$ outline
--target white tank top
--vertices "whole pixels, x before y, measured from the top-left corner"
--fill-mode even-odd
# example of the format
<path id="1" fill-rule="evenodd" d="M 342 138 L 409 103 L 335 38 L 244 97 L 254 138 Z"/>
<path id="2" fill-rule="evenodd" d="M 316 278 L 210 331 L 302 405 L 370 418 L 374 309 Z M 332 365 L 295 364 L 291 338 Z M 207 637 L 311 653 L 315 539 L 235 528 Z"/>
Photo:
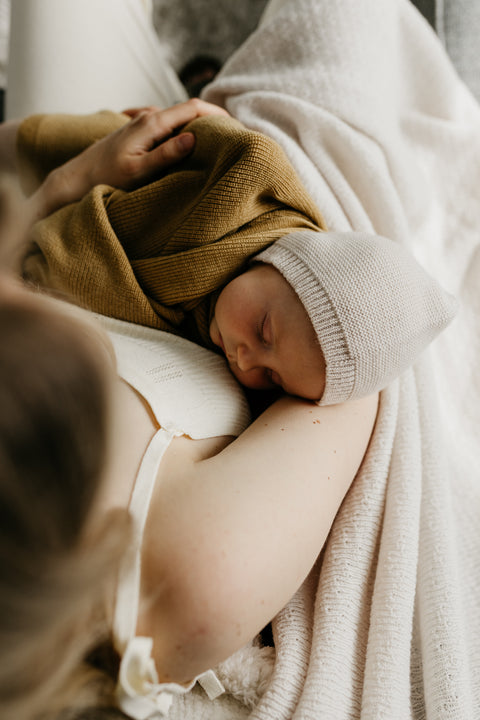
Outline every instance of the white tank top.
<path id="1" fill-rule="evenodd" d="M 136 720 L 144 720 L 163 717 L 167 714 L 175 694 L 188 692 L 198 680 L 212 700 L 225 690 L 211 669 L 200 675 L 187 687 L 172 683 L 159 683 L 152 655 L 153 639 L 135 636 L 139 606 L 142 540 L 151 497 L 162 458 L 173 437 L 183 435 L 196 439 L 202 439 L 224 435 L 238 436 L 250 422 L 250 415 L 244 395 L 221 357 L 191 342 L 168 333 L 97 315 L 95 316 L 108 333 L 116 354 L 118 374 L 142 395 L 150 407 L 160 427 L 148 445 L 138 472 L 129 506 L 133 527 L 132 543 L 122 562 L 118 580 L 113 632 L 115 645 L 122 657 L 117 690 L 118 703 L 121 709 Z"/>

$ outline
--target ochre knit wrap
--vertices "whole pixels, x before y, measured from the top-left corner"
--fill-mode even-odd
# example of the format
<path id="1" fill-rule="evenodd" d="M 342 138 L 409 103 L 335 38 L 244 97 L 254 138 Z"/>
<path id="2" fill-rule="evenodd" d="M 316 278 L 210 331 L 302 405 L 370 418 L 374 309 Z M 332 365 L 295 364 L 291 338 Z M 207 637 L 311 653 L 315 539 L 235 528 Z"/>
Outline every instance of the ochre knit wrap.
<path id="1" fill-rule="evenodd" d="M 96 186 L 79 202 L 65 207 L 35 225 L 31 237 L 32 243 L 24 262 L 24 276 L 33 282 L 68 295 L 81 305 L 102 314 L 180 334 L 209 346 L 208 328 L 211 311 L 219 290 L 242 269 L 248 259 L 281 237 L 297 230 L 326 230 L 323 218 L 304 189 L 284 153 L 275 142 L 263 135 L 246 129 L 234 119 L 213 116 L 194 120 L 187 128 L 197 136 L 195 150 L 189 157 L 148 185 L 130 192 L 116 190 L 108 186 Z M 94 140 L 125 122 L 125 117 L 109 113 L 101 113 L 80 119 L 69 116 L 33 116 L 21 125 L 18 141 L 18 152 L 24 180 L 30 190 L 56 165 L 66 160 Z"/>

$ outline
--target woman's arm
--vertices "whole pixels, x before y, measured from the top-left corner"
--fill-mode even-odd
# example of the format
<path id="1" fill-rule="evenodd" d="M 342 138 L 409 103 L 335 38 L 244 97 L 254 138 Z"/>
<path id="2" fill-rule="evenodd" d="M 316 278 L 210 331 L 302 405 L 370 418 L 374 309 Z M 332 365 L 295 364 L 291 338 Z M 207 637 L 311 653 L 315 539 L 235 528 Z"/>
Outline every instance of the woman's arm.
<path id="1" fill-rule="evenodd" d="M 121 189 L 129 190 L 148 182 L 160 171 L 181 160 L 193 149 L 195 138 L 191 133 L 173 134 L 180 128 L 197 117 L 213 114 L 228 115 L 223 109 L 197 99 L 193 99 L 165 110 L 152 107 L 128 112 L 132 119 L 119 129 L 94 143 L 81 153 L 50 173 L 40 187 L 27 199 L 26 220 L 30 224 L 48 215 L 67 204 L 80 200 L 94 185 L 105 184 Z M 0 127 L 0 162 L 5 169 L 11 171 L 15 169 L 15 145 L 19 122 L 10 122 Z"/>
<path id="2" fill-rule="evenodd" d="M 147 583 L 142 592 L 155 600 L 140 620 L 139 632 L 155 637 L 154 653 L 158 669 L 164 678 L 185 681 L 225 658 L 253 637 L 285 605 L 307 576 L 324 544 L 340 504 L 357 472 L 369 442 L 376 416 L 378 399 L 377 395 L 337 406 L 320 407 L 289 396 L 279 400 L 264 413 L 237 439 L 220 452 L 208 459 L 186 463 L 182 446 L 192 442 L 179 438 L 176 451 L 165 458 L 158 482 L 159 492 L 149 518 L 144 546 L 148 551 L 144 568 Z"/>

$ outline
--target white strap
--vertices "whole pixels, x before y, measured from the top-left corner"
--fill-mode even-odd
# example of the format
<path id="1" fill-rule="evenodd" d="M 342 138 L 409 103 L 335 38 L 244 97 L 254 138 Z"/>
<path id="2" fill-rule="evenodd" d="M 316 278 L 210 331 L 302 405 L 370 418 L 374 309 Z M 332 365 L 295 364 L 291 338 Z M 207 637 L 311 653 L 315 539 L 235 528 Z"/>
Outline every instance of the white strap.
<path id="1" fill-rule="evenodd" d="M 156 720 L 167 716 L 175 695 L 186 693 L 198 682 L 204 689 L 210 699 L 214 699 L 224 692 L 224 688 L 213 671 L 209 670 L 196 677 L 187 687 L 174 683 L 158 683 L 158 676 L 152 656 L 153 642 L 152 638 L 135 636 L 138 615 L 141 569 L 141 552 L 143 536 L 151 498 L 161 460 L 175 434 L 161 428 L 153 437 L 145 453 L 139 470 L 129 506 L 129 510 L 133 521 L 133 535 L 131 545 L 122 563 L 119 575 L 114 621 L 114 635 L 117 647 L 122 655 L 116 692 L 117 701 L 121 709 L 135 720 Z"/>
<path id="2" fill-rule="evenodd" d="M 119 574 L 113 629 L 115 639 L 118 650 L 123 653 L 129 642 L 135 635 L 139 606 L 140 577 L 141 569 L 141 552 L 143 536 L 151 498 L 161 460 L 174 435 L 161 427 L 153 437 L 145 453 L 138 473 L 129 508 L 133 523 L 133 531 L 131 543 L 122 562 Z"/>

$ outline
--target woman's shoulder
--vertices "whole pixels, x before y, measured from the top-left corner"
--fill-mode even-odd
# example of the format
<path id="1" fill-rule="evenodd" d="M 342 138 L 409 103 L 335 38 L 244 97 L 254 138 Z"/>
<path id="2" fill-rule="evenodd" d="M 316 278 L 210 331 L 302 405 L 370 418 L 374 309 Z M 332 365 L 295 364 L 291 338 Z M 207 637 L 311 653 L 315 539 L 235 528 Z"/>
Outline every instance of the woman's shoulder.
<path id="1" fill-rule="evenodd" d="M 249 408 L 242 390 L 229 371 L 223 358 L 215 353 L 185 339 L 156 329 L 134 324 L 96 314 L 97 319 L 108 334 L 113 345 L 117 361 L 118 374 L 136 390 L 148 403 L 160 426 L 176 434 L 185 434 L 194 439 L 200 439 L 222 435 L 239 435 L 250 422 Z"/>

